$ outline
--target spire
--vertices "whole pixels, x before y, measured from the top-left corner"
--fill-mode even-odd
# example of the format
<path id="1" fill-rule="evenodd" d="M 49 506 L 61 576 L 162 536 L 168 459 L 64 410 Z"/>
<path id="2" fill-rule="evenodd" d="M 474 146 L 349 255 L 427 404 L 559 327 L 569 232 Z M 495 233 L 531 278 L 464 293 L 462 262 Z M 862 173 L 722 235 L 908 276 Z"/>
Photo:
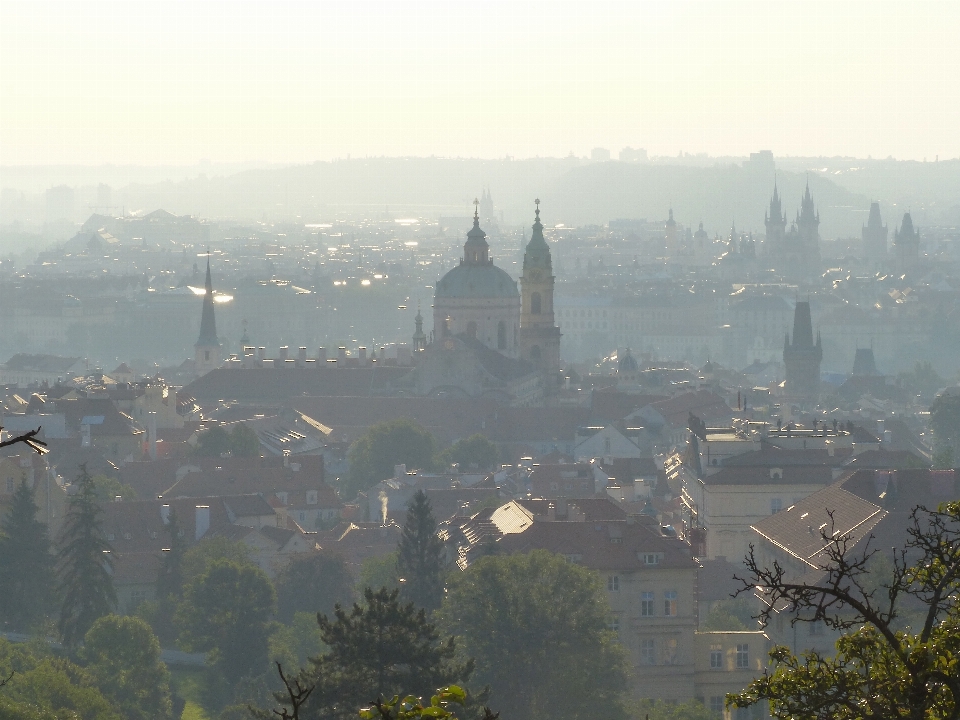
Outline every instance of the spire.
<path id="1" fill-rule="evenodd" d="M 484 265 L 489 264 L 489 246 L 485 239 L 486 235 L 479 225 L 479 207 L 480 201 L 477 199 L 474 200 L 475 207 L 474 222 L 473 228 L 467 233 L 467 240 L 464 246 L 464 258 L 462 262 L 469 265 Z"/>
<path id="2" fill-rule="evenodd" d="M 200 333 L 196 346 L 219 346 L 219 341 L 217 335 L 216 328 L 214 304 L 212 280 L 210 264 L 210 255 L 208 250 L 207 257 L 207 263 L 205 283 L 205 291 L 203 299 Z"/>
<path id="3" fill-rule="evenodd" d="M 426 336 L 423 330 L 423 318 L 421 313 L 419 299 L 418 302 L 418 311 L 415 320 L 415 332 L 413 336 L 413 346 L 414 352 L 420 352 L 424 350 L 426 346 Z"/>
<path id="4" fill-rule="evenodd" d="M 532 227 L 531 240 L 526 244 L 523 261 L 524 275 L 528 268 L 540 267 L 552 272 L 552 262 L 549 247 L 543 235 L 543 226 L 540 220 L 539 199 L 535 199 L 535 221 Z"/>

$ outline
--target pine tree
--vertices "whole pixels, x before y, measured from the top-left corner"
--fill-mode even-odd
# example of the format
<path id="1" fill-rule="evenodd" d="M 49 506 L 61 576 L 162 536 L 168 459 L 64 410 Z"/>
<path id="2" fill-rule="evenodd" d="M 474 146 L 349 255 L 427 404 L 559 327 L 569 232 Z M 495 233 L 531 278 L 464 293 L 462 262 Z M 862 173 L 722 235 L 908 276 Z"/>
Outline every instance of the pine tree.
<path id="1" fill-rule="evenodd" d="M 176 609 L 183 595 L 183 558 L 186 545 L 182 529 L 175 508 L 171 507 L 165 528 L 169 537 L 168 545 L 163 554 L 162 564 L 158 576 L 156 589 L 157 603 L 157 614 L 154 621 L 155 630 L 161 643 L 170 646 L 176 641 L 176 631 L 173 620 Z"/>
<path id="2" fill-rule="evenodd" d="M 47 525 L 36 518 L 39 508 L 35 502 L 34 490 L 24 477 L 13 496 L 9 514 L 4 518 L 0 538 L 0 617 L 13 629 L 26 630 L 35 626 L 51 608 L 53 595 L 54 563 Z"/>
<path id="3" fill-rule="evenodd" d="M 116 604 L 116 595 L 112 579 L 111 549 L 104 534 L 100 517 L 102 510 L 97 500 L 95 485 L 85 466 L 81 464 L 77 493 L 70 500 L 60 541 L 58 557 L 59 588 L 62 599 L 59 629 L 63 643 L 71 646 L 79 643 L 97 619 L 109 613 Z"/>
<path id="4" fill-rule="evenodd" d="M 418 490 L 408 505 L 406 520 L 398 547 L 398 569 L 402 582 L 402 598 L 430 611 L 439 607 L 443 596 L 443 586 L 441 578 L 442 552 L 442 543 L 437 534 L 437 525 L 433 515 L 430 501 L 422 490 Z"/>

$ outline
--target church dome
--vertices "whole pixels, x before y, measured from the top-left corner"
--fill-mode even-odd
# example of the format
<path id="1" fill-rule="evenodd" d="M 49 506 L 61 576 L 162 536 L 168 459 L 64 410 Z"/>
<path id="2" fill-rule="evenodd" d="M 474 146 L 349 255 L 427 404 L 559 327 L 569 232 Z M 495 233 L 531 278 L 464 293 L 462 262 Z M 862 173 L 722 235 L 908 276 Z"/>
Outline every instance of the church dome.
<path id="1" fill-rule="evenodd" d="M 477 265 L 464 263 L 450 270 L 438 281 L 435 293 L 435 298 L 519 298 L 519 293 L 516 282 L 503 270 L 491 264 Z"/>
<path id="2" fill-rule="evenodd" d="M 637 372 L 639 368 L 637 362 L 628 349 L 619 359 L 618 368 L 618 373 Z"/>

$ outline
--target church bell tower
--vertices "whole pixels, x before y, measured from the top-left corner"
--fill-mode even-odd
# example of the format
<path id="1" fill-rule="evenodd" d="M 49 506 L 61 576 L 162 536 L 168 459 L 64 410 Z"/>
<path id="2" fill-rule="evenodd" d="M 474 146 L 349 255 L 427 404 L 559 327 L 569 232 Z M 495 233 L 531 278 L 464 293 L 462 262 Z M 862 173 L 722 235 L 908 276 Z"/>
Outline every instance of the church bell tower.
<path id="1" fill-rule="evenodd" d="M 221 366 L 221 346 L 217 336 L 212 281 L 210 263 L 208 253 L 200 331 L 198 339 L 195 345 L 195 371 L 199 377 Z"/>
<path id="2" fill-rule="evenodd" d="M 554 306 L 554 281 L 550 249 L 543 236 L 543 227 L 540 221 L 539 200 L 536 200 L 536 209 L 532 235 L 525 249 L 522 275 L 520 279 L 521 287 L 520 347 L 522 359 L 529 361 L 543 374 L 547 392 L 555 386 L 560 367 L 560 329 L 555 325 Z"/>

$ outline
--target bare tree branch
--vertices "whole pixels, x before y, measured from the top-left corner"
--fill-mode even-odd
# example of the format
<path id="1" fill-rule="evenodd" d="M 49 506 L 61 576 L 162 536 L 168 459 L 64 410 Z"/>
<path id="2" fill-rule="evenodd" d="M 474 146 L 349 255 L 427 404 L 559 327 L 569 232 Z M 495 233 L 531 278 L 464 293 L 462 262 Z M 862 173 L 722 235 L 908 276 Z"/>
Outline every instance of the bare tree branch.
<path id="1" fill-rule="evenodd" d="M 18 443 L 23 443 L 41 455 L 49 452 L 46 442 L 36 438 L 42 427 L 38 427 L 36 430 L 32 430 L 20 435 L 1 442 L 0 443 L 0 448 L 14 445 Z M 0 426 L 0 430 L 3 430 L 2 426 Z"/>

